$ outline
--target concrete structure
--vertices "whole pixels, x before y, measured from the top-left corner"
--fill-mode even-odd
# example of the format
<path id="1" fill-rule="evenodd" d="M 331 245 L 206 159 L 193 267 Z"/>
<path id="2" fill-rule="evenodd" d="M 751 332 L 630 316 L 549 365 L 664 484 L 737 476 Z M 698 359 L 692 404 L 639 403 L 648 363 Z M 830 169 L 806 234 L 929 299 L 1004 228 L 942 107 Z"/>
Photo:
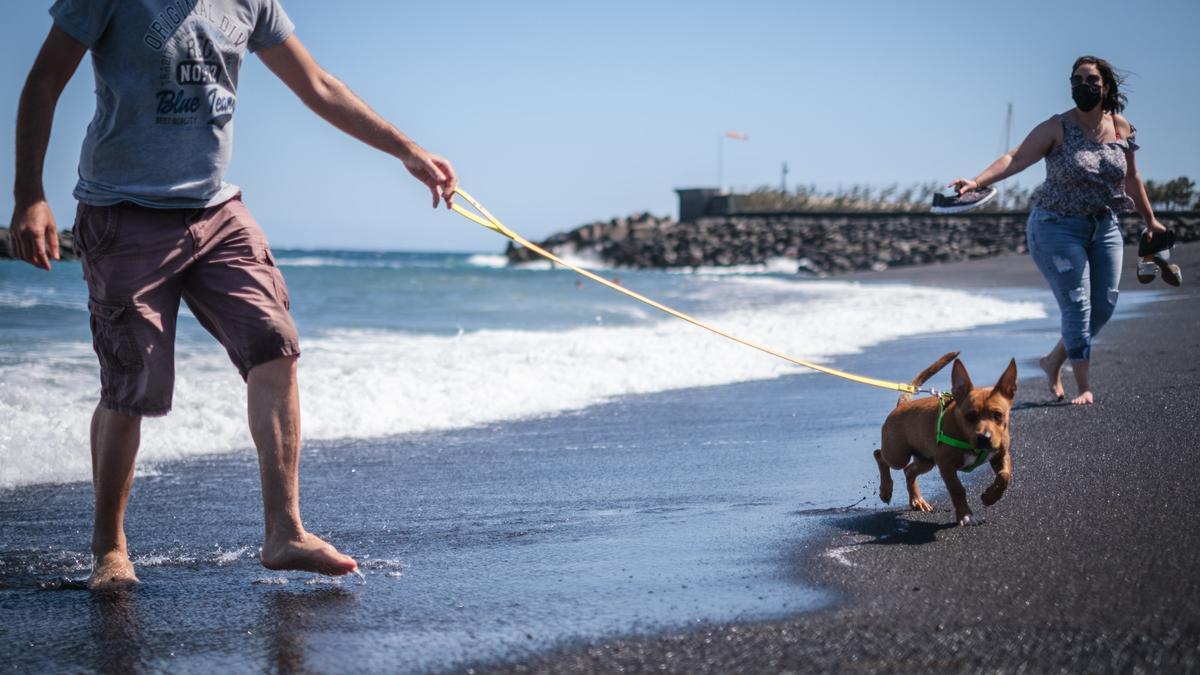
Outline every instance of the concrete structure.
<path id="1" fill-rule="evenodd" d="M 702 217 L 726 215 L 733 213 L 735 196 L 715 188 L 686 188 L 675 190 L 679 199 L 679 210 L 678 221 L 683 222 L 692 222 Z"/>

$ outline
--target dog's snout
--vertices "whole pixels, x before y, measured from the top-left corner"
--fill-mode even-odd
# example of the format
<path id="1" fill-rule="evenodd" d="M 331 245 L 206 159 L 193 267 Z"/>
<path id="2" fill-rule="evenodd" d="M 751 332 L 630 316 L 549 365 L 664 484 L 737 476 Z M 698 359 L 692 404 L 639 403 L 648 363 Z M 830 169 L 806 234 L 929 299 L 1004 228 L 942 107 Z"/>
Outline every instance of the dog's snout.
<path id="1" fill-rule="evenodd" d="M 987 447 L 991 445 L 992 433 L 989 431 L 981 433 L 978 433 L 975 438 L 975 443 L 976 447 Z"/>

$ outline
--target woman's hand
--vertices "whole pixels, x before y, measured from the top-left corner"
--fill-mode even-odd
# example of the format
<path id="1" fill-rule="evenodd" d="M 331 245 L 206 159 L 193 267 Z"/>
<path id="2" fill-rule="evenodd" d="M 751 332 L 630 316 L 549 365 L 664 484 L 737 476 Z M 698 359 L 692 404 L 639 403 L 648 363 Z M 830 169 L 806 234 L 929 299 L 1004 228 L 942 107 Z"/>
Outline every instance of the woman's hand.
<path id="1" fill-rule="evenodd" d="M 1166 232 L 1167 228 L 1160 223 L 1156 218 L 1151 218 L 1147 223 L 1148 234 L 1146 239 L 1152 241 L 1155 234 Z"/>
<path id="2" fill-rule="evenodd" d="M 978 188 L 978 183 L 975 181 L 959 177 L 952 181 L 948 186 L 954 188 L 958 194 L 962 194 L 968 191 L 973 190 Z"/>

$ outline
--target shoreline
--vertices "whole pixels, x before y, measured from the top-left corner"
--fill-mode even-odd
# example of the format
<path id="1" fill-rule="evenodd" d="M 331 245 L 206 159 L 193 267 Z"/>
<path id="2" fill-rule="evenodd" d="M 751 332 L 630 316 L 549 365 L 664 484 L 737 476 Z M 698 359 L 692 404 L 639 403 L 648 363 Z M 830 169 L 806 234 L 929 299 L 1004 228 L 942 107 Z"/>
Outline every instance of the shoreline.
<path id="1" fill-rule="evenodd" d="M 647 385 L 632 387 L 645 393 L 697 386 L 696 380 L 717 384 L 775 377 L 787 374 L 788 366 L 717 338 L 629 301 L 600 287 L 589 286 L 585 290 L 592 294 L 581 300 L 587 303 L 593 296 L 613 307 L 611 314 L 606 312 L 604 325 L 622 329 L 625 317 L 646 316 L 646 326 L 659 326 L 686 335 L 688 341 L 700 347 L 731 350 L 730 356 L 766 364 L 767 369 L 779 372 L 763 374 L 763 367 L 739 368 L 729 376 L 690 378 L 663 373 L 668 377 L 648 379 Z M 835 306 L 848 296 L 897 296 L 906 292 L 883 288 L 853 288 L 831 281 L 824 291 L 807 292 L 804 287 L 818 288 L 822 282 L 774 274 L 737 276 L 738 283 L 727 282 L 723 276 L 697 276 L 695 281 L 687 277 L 658 272 L 643 273 L 639 279 L 627 278 L 638 290 L 687 286 L 694 283 L 712 288 L 713 298 L 728 293 L 737 293 L 751 299 L 770 304 L 775 297 L 785 298 L 793 294 L 806 298 L 812 295 L 828 297 L 828 305 Z M 91 366 L 94 361 L 86 325 L 79 317 L 86 317 L 86 296 L 78 280 L 78 262 L 56 266 L 54 273 L 62 282 L 57 286 L 47 286 L 48 292 L 21 292 L 15 303 L 27 302 L 32 309 L 19 305 L 17 312 L 40 312 L 43 305 L 51 311 L 66 312 L 55 318 L 54 336 L 63 338 L 65 347 L 56 346 L 49 353 L 63 356 L 54 362 L 53 371 L 76 374 Z M 195 407 L 184 402 L 180 410 L 187 414 L 201 413 L 201 420 L 222 419 L 234 420 L 241 413 L 236 407 L 236 397 L 241 395 L 240 382 L 223 370 L 224 360 L 205 332 L 193 321 L 181 319 L 179 333 L 189 339 L 181 341 L 177 351 L 182 359 L 179 375 L 181 396 L 196 389 L 193 383 L 220 388 L 220 401 L 233 401 L 228 405 L 214 403 L 215 396 L 196 397 L 205 407 Z M 146 460 L 168 461 L 175 458 L 208 456 L 219 453 L 249 451 L 249 440 L 236 428 L 225 434 L 225 427 L 213 424 L 192 424 L 192 428 L 216 431 L 217 435 L 193 443 L 180 438 L 178 416 L 170 427 L 155 421 L 148 426 L 146 433 L 159 435 L 140 456 L 141 466 L 147 466 Z M 64 422 L 75 426 L 57 433 L 51 439 L 56 453 L 67 461 L 58 465 L 43 461 L 40 465 L 19 456 L 8 468 L 12 471 L 0 471 L 4 478 L 0 484 L 5 488 L 34 484 L 28 477 L 35 477 L 37 483 L 58 482 L 64 478 L 87 482 L 86 457 L 74 452 L 75 439 L 79 438 L 81 416 L 72 414 Z M 819 323 L 809 322 L 792 323 L 791 311 L 776 312 L 769 308 L 772 326 L 793 327 L 792 335 L 799 333 L 804 344 L 816 344 L 816 351 L 810 351 L 807 346 L 793 345 L 787 340 L 770 339 L 773 347 L 809 358 L 842 360 L 846 355 L 846 345 L 833 344 L 830 338 L 822 337 Z M 904 303 L 909 309 L 903 328 L 891 329 L 883 322 L 876 327 L 877 318 L 895 304 L 878 304 L 861 320 L 869 322 L 866 335 L 880 334 L 869 339 L 873 346 L 860 345 L 869 350 L 898 333 L 912 335 L 929 332 L 928 322 L 921 319 L 922 304 L 910 301 Z M 405 430 L 403 425 L 391 428 L 378 423 L 366 431 L 346 425 L 332 425 L 341 435 L 326 432 L 332 426 L 318 415 L 318 424 L 308 424 L 306 440 L 318 439 L 351 442 L 355 439 L 387 437 Z M 519 274 L 534 287 L 545 289 L 550 300 L 560 299 L 559 309 L 581 301 L 572 283 L 577 278 L 570 272 Z M 335 387 L 339 373 L 325 361 L 304 359 L 300 382 L 321 385 L 323 377 L 332 374 Z M 94 400 L 81 402 L 73 397 L 86 398 L 94 382 L 76 377 L 69 392 L 58 391 L 61 401 L 71 401 L 71 407 L 62 410 L 84 410 L 84 406 L 94 406 Z M 13 274 L 19 284 L 28 275 L 30 283 L 41 283 L 40 272 L 22 263 L 0 263 L 0 272 Z M 333 347 L 352 350 L 357 346 L 350 340 L 337 341 L 318 332 L 310 344 L 314 349 Z M 515 307 L 501 311 L 514 317 L 504 321 L 516 324 L 526 321 L 533 313 L 549 313 L 544 309 Z M 301 286 L 306 280 L 318 279 L 325 269 L 316 271 L 298 267 L 287 271 L 290 280 Z M 654 341 L 642 346 L 630 341 L 630 336 L 618 332 L 610 336 L 613 345 L 632 345 L 637 349 L 654 346 Z M 739 333 L 746 333 L 747 323 L 742 321 L 713 321 Z M 306 400 L 316 412 L 324 410 L 311 401 L 333 399 L 319 390 Z M 988 322 L 1012 320 L 1013 312 L 989 312 Z M 605 392 L 618 397 L 635 393 L 631 387 L 609 387 Z M 461 341 L 477 348 L 484 339 L 471 332 Z M 315 311 L 304 314 L 308 305 L 299 307 L 299 320 L 311 325 Z M 453 426 L 439 424 L 439 428 L 460 428 L 480 421 L 474 418 Z M 497 348 L 475 353 L 504 357 L 503 350 Z M 1019 293 L 997 297 L 1002 301 L 1022 301 Z M 520 416 L 538 416 L 554 412 L 535 410 Z M 683 358 L 683 366 L 701 362 L 693 358 Z M 1025 303 L 1031 309 L 1023 314 L 1038 313 L 1035 304 Z M 558 341 L 556 349 L 564 349 L 571 345 Z M 899 377 L 909 378 L 912 373 L 902 372 Z M 857 336 L 850 336 L 853 344 L 860 342 Z M 587 403 L 593 405 L 600 401 L 593 397 Z M 647 290 L 653 297 L 661 297 L 653 290 Z M 396 340 L 391 340 L 384 345 L 390 348 Z M 755 284 L 760 284 L 764 290 L 755 290 Z M 475 359 L 477 366 L 487 359 Z M 175 449 L 173 442 L 180 442 L 179 449 Z M 356 270 L 356 274 L 375 274 Z M 811 331 L 811 340 L 803 335 Z M 488 270 L 478 274 L 493 275 Z M 978 319 L 964 319 L 965 324 Z M 184 363 L 192 363 L 189 368 L 182 367 Z M 205 380 L 209 376 L 223 379 Z M 617 320 L 608 323 L 610 315 Z M 551 354 L 554 350 L 546 349 L 544 353 Z M 492 418 L 491 423 L 504 420 Z M 11 325 L 23 325 L 20 320 Z M 393 384 L 384 379 L 385 386 Z M 57 419 L 46 422 L 57 424 Z M 804 326 L 798 332 L 795 326 Z"/>
<path id="2" fill-rule="evenodd" d="M 958 528 L 935 472 L 921 482 L 938 488 L 934 513 L 922 514 L 895 507 L 835 516 L 806 544 L 783 554 L 797 580 L 833 595 L 834 605 L 781 620 L 726 624 L 689 631 L 636 636 L 569 647 L 526 662 L 485 665 L 477 670 L 501 672 L 744 672 L 815 671 L 910 672 L 920 670 L 1194 670 L 1200 663 L 1200 585 L 1192 571 L 1200 550 L 1200 534 L 1190 519 L 1200 500 L 1195 488 L 1200 472 L 1187 455 L 1200 445 L 1192 411 L 1199 401 L 1200 295 L 1187 277 L 1200 261 L 1200 244 L 1183 244 L 1172 253 L 1185 275 L 1182 289 L 1167 288 L 1160 280 L 1144 287 L 1132 279 L 1133 262 L 1127 247 L 1121 292 L 1163 292 L 1155 302 L 1142 304 L 1136 321 L 1115 320 L 1102 335 L 1093 381 L 1100 399 L 1087 409 L 1048 402 L 1044 376 L 1022 377 L 1014 412 L 1014 485 L 980 527 Z M 840 279 L 989 288 L 1041 285 L 1041 279 L 1026 255 L 1013 257 L 844 275 Z M 973 507 L 991 475 L 985 471 L 964 481 Z"/>

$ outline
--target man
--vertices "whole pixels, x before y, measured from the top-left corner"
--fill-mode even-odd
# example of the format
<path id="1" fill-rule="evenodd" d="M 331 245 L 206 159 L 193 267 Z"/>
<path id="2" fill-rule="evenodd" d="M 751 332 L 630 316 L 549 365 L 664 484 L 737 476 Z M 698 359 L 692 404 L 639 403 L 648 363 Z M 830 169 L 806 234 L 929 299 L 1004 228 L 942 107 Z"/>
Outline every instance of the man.
<path id="1" fill-rule="evenodd" d="M 91 443 L 95 505 L 90 589 L 122 588 L 139 582 L 127 552 L 123 521 L 132 482 L 142 416 L 165 415 L 171 408 L 175 322 L 181 298 L 223 346 L 247 383 L 249 425 L 259 456 L 265 518 L 262 564 L 271 569 L 305 570 L 338 576 L 358 569 L 355 561 L 305 529 L 300 517 L 298 475 L 300 431 L 296 368 L 299 346 L 284 283 L 262 232 L 242 202 L 238 188 L 222 180 L 230 158 L 239 67 L 247 51 L 253 52 L 311 109 L 342 131 L 401 160 L 405 168 L 432 191 L 433 205 L 449 204 L 457 181 L 450 162 L 425 151 L 373 111 L 346 86 L 317 65 L 300 41 L 278 0 L 57 0 L 49 11 L 55 22 L 39 53 L 22 92 L 17 121 L 17 161 L 11 239 L 14 256 L 47 270 L 60 253 L 55 221 L 43 193 L 42 170 L 56 102 L 87 50 L 92 53 L 98 106 L 83 145 L 79 167 L 75 237 L 88 287 L 93 339 L 101 367 L 101 398 L 92 418 Z"/>

